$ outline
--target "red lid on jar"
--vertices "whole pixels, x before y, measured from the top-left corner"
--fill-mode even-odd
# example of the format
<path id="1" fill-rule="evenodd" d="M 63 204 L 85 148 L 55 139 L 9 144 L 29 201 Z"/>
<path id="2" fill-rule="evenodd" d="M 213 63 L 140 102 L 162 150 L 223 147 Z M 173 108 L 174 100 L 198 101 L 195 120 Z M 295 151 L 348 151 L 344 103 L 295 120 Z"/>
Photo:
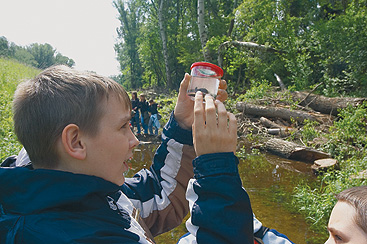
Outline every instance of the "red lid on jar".
<path id="1" fill-rule="evenodd" d="M 218 74 L 218 76 L 222 77 L 223 76 L 223 72 L 222 68 L 221 68 L 218 66 L 214 64 L 206 62 L 196 62 L 192 64 L 190 70 L 194 67 L 197 66 L 204 66 L 209 67 Z"/>

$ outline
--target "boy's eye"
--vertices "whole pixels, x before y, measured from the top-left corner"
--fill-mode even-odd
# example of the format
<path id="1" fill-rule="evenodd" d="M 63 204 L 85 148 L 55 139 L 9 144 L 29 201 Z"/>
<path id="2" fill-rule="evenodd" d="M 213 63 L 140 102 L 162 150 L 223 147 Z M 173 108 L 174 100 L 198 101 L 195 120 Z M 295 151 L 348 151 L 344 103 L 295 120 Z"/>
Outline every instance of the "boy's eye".
<path id="1" fill-rule="evenodd" d="M 123 124 L 121 128 L 125 128 L 129 126 L 128 125 L 130 124 L 126 123 L 124 124 Z"/>
<path id="2" fill-rule="evenodd" d="M 333 235 L 334 239 L 336 243 L 344 243 L 342 237 L 339 235 Z"/>

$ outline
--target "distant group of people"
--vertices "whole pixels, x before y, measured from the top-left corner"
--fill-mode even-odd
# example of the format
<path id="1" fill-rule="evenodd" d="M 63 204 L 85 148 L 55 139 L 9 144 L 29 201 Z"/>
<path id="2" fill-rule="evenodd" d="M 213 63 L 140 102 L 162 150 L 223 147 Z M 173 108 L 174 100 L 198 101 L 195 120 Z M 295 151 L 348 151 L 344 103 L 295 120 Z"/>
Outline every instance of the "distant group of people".
<path id="1" fill-rule="evenodd" d="M 159 127 L 160 129 L 160 124 L 158 116 L 158 104 L 152 99 L 149 100 L 149 103 L 146 99 L 146 95 L 144 93 L 140 94 L 140 100 L 138 97 L 137 92 L 133 91 L 131 97 L 132 111 L 131 122 L 130 120 L 132 131 L 136 126 L 138 136 L 142 134 L 141 127 L 143 128 L 145 134 L 153 135 L 158 135 Z"/>
<path id="2" fill-rule="evenodd" d="M 234 114 L 227 112 L 223 102 L 227 97 L 225 80 L 220 82 L 217 100 L 198 91 L 193 102 L 186 94 L 190 76 L 186 74 L 181 84 L 175 108 L 163 130 L 161 144 L 157 150 L 150 168 L 141 170 L 132 178 L 125 178 L 124 174 L 129 168 L 128 161 L 133 155 L 132 151 L 140 143 L 130 129 L 131 110 L 135 112 L 133 119 L 139 119 L 139 112 L 144 115 L 140 119 L 144 127 L 156 113 L 157 106 L 145 103 L 145 95 L 139 101 L 135 92 L 131 101 L 127 93 L 119 84 L 108 78 L 91 73 L 80 72 L 65 66 L 56 66 L 45 70 L 35 78 L 20 84 L 15 92 L 13 104 L 15 133 L 24 147 L 18 156 L 9 157 L 1 164 L 0 173 L 0 243 L 26 243 L 30 244 L 49 243 L 154 243 L 154 237 L 176 227 L 189 212 L 190 217 L 186 223 L 188 233 L 178 240 L 178 244 L 196 243 L 293 244 L 286 236 L 263 226 L 254 216 L 248 194 L 242 184 L 238 169 L 238 159 L 235 154 L 237 139 L 237 122 Z M 327 244 L 356 243 L 367 244 L 367 185 L 348 189 L 339 194 L 328 225 L 330 235 Z M 144 116 L 145 112 L 151 113 L 149 121 Z"/>

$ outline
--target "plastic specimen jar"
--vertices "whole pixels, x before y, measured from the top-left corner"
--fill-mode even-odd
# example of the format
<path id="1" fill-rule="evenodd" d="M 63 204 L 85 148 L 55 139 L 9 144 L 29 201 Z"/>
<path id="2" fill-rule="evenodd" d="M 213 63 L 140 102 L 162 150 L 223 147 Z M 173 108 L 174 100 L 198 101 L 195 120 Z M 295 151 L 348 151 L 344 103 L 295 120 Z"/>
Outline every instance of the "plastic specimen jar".
<path id="1" fill-rule="evenodd" d="M 191 65 L 191 78 L 187 93 L 194 100 L 195 95 L 197 91 L 202 91 L 203 95 L 210 94 L 214 99 L 218 93 L 218 89 L 221 77 L 223 76 L 223 70 L 216 65 L 210 63 L 204 62 L 196 62 Z"/>

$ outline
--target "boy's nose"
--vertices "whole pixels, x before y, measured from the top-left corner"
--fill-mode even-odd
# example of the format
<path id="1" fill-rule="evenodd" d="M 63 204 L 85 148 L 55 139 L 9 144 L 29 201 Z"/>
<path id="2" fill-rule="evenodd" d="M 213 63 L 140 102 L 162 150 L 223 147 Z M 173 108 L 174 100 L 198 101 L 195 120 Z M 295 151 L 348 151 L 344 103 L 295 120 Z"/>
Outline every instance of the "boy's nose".
<path id="1" fill-rule="evenodd" d="M 131 149 L 137 146 L 137 144 L 138 146 L 140 142 L 139 141 L 132 131 L 131 131 L 130 146 Z"/>
<path id="2" fill-rule="evenodd" d="M 328 240 L 323 244 L 332 244 L 331 239 L 329 236 Z"/>

